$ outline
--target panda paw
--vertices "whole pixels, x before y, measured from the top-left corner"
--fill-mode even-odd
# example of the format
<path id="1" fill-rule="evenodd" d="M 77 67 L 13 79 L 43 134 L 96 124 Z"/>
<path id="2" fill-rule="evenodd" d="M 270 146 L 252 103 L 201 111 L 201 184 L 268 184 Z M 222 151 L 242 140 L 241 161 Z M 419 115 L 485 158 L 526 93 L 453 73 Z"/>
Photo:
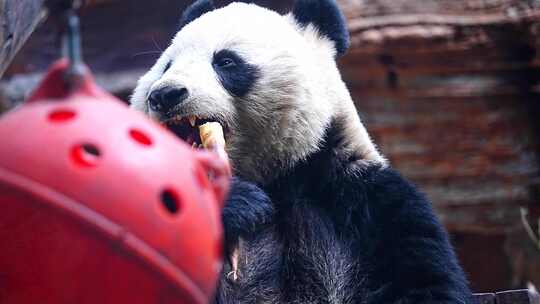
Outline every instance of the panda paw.
<path id="1" fill-rule="evenodd" d="M 264 191 L 254 184 L 243 180 L 237 177 L 233 177 L 231 184 L 231 188 L 222 213 L 222 217 L 225 233 L 225 240 L 227 245 L 235 246 L 240 238 L 247 238 L 266 226 L 272 221 L 274 213 L 274 208 L 269 198 Z"/>
<path id="2" fill-rule="evenodd" d="M 238 279 L 239 259 L 242 249 L 242 239 L 248 239 L 255 234 L 261 229 L 265 227 L 272 221 L 274 213 L 274 209 L 269 198 L 264 191 L 254 184 L 235 177 L 232 180 L 230 192 L 224 208 L 222 212 L 222 219 L 224 227 L 225 241 L 225 252 L 226 262 L 224 266 L 224 272 L 228 280 L 235 281 Z"/>

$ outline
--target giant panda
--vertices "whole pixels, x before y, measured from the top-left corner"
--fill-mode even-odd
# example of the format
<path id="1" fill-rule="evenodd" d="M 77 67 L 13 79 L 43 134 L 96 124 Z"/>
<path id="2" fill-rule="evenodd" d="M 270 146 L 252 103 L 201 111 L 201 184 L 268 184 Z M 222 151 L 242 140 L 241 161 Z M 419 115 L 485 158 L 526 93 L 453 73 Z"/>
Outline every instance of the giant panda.
<path id="1" fill-rule="evenodd" d="M 131 106 L 165 125 L 180 138 L 195 146 L 199 145 L 197 126 L 208 121 L 217 121 L 224 127 L 228 153 L 233 169 L 232 187 L 223 212 L 227 257 L 215 299 L 216 303 L 467 303 L 472 301 L 467 281 L 449 242 L 447 234 L 435 216 L 429 201 L 410 183 L 395 171 L 370 139 L 337 68 L 336 59 L 347 51 L 349 39 L 344 18 L 334 0 L 297 0 L 291 12 L 284 15 L 250 3 L 233 3 L 217 9 L 210 0 L 198 0 L 183 12 L 179 31 L 153 67 L 139 80 L 131 99 Z"/>

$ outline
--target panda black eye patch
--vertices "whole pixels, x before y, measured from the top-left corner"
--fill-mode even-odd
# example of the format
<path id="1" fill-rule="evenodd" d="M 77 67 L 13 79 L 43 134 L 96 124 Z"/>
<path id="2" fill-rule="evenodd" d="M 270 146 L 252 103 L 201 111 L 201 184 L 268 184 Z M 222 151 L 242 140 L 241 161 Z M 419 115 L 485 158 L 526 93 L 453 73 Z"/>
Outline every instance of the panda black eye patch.
<path id="1" fill-rule="evenodd" d="M 222 50 L 214 54 L 212 62 L 212 66 L 224 88 L 233 96 L 242 97 L 246 95 L 251 89 L 256 81 L 259 77 L 260 73 L 259 69 L 255 66 L 248 63 L 235 52 L 230 50 Z"/>

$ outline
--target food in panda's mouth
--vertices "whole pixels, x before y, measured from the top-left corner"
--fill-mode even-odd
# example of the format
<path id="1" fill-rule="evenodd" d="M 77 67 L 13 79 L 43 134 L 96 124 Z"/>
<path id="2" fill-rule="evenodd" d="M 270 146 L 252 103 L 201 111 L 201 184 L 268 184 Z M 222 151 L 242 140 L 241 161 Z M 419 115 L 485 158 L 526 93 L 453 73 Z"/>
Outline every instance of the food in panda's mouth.
<path id="1" fill-rule="evenodd" d="M 209 122 L 199 126 L 200 139 L 204 148 L 208 149 L 221 148 L 225 148 L 225 141 L 223 129 L 220 123 L 216 122 Z"/>
<path id="2" fill-rule="evenodd" d="M 212 134 L 212 140 L 217 140 L 216 144 L 220 144 L 224 149 L 225 143 L 225 137 L 228 130 L 215 120 L 210 118 L 202 118 L 194 116 L 181 117 L 177 116 L 162 123 L 178 137 L 193 147 L 198 148 L 203 148 L 203 141 L 201 135 L 201 126 L 209 124 L 211 130 L 209 134 Z M 202 129 L 206 130 L 207 127 Z"/>
<path id="3" fill-rule="evenodd" d="M 230 170 L 230 166 L 228 156 L 225 150 L 226 141 L 225 140 L 224 129 L 220 123 L 216 122 L 208 122 L 204 124 L 199 126 L 200 139 L 202 143 L 202 147 L 208 150 L 212 150 L 217 154 L 219 158 L 228 164 L 229 174 L 231 174 Z"/>
<path id="4" fill-rule="evenodd" d="M 166 127 L 178 137 L 194 148 L 204 148 L 212 151 L 217 154 L 218 157 L 227 164 L 227 170 L 229 175 L 231 175 L 231 169 L 228 156 L 225 149 L 226 138 L 228 134 L 228 130 L 226 126 L 213 119 L 205 118 L 201 118 L 194 116 L 190 116 L 186 117 L 177 117 L 168 120 L 163 123 Z"/>

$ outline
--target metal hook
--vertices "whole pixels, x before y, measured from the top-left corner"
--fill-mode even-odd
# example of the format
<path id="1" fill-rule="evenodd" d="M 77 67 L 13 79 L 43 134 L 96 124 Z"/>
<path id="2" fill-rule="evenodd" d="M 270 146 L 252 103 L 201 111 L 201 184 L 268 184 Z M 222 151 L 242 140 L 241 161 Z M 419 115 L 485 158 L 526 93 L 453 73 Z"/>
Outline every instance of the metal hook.
<path id="1" fill-rule="evenodd" d="M 85 67 L 82 60 L 82 53 L 79 18 L 76 13 L 75 9 L 71 8 L 65 12 L 65 22 L 66 26 L 62 38 L 62 53 L 63 57 L 68 59 L 69 63 L 69 66 L 65 76 L 67 84 L 71 87 L 76 87 L 83 76 L 85 71 Z"/>

